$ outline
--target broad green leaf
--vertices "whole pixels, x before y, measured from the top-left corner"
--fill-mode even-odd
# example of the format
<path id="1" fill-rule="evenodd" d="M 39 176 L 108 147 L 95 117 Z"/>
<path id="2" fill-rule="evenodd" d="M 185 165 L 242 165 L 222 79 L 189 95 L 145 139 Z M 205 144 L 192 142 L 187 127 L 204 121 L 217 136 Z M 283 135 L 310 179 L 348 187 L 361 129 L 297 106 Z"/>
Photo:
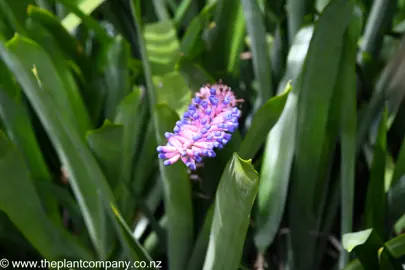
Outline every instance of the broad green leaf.
<path id="1" fill-rule="evenodd" d="M 250 221 L 250 214 L 258 189 L 258 174 L 254 169 L 250 161 L 242 160 L 235 152 L 228 163 L 221 178 L 215 197 L 213 219 L 211 227 L 211 232 L 203 269 L 205 270 L 226 269 L 238 269 L 241 259 L 245 239 Z"/>
<path id="2" fill-rule="evenodd" d="M 314 6 L 315 0 L 286 0 L 286 5 L 288 8 L 287 17 L 289 37 L 289 41 L 292 42 L 302 26 L 304 25 L 305 21 L 305 15 L 310 12 L 310 10 L 314 8 Z"/>
<path id="3" fill-rule="evenodd" d="M 246 21 L 247 31 L 250 38 L 251 44 L 252 57 L 254 74 L 258 84 L 258 93 L 255 104 L 257 108 L 264 104 L 273 95 L 272 78 L 272 71 L 270 63 L 270 57 L 266 39 L 267 35 L 264 23 L 264 19 L 256 0 L 243 0 L 241 1 L 243 8 L 244 16 Z"/>
<path id="4" fill-rule="evenodd" d="M 153 174 L 156 172 L 158 166 L 156 157 L 157 153 L 156 150 L 157 144 L 155 136 L 155 131 L 154 127 L 152 123 L 148 123 L 145 127 L 144 139 L 139 151 L 135 165 L 133 181 L 133 188 L 135 191 L 137 197 L 143 195 L 148 182 Z"/>
<path id="5" fill-rule="evenodd" d="M 405 255 L 405 234 L 403 234 L 399 236 L 386 242 L 383 247 L 379 249 L 379 254 L 384 249 L 388 249 L 391 255 L 395 258 L 400 258 Z M 343 269 L 346 270 L 359 270 L 368 269 L 362 267 L 360 260 L 356 259 L 352 261 Z M 369 230 L 365 230 L 367 231 L 359 232 L 360 236 L 364 238 L 365 237 L 360 235 Z M 343 242 L 345 249 L 346 247 L 345 242 Z M 354 238 L 356 237 L 355 235 Z"/>
<path id="6" fill-rule="evenodd" d="M 201 229 L 199 233 L 191 255 L 186 269 L 191 270 L 198 270 L 202 268 L 207 251 L 208 245 L 210 239 L 211 229 L 213 217 L 214 209 L 212 204 L 207 212 L 205 216 L 204 222 Z"/>
<path id="7" fill-rule="evenodd" d="M 105 175 L 109 183 L 112 190 L 115 190 L 117 186 L 122 182 L 121 165 L 124 160 L 122 155 L 123 149 L 123 143 L 124 127 L 121 125 L 116 125 L 111 123 L 110 121 L 106 120 L 103 125 L 99 129 L 88 131 L 86 135 L 87 142 L 93 154 L 97 160 Z"/>
<path id="8" fill-rule="evenodd" d="M 30 171 L 32 178 L 42 181 L 49 181 L 51 178 L 46 164 L 37 140 L 34 131 L 26 105 L 23 101 L 21 91 L 12 79 L 11 74 L 6 68 L 2 62 L 0 62 L 0 116 L 7 130 L 9 137 L 23 155 L 23 157 Z"/>
<path id="9" fill-rule="evenodd" d="M 349 233 L 344 235 L 342 241 L 343 248 L 349 252 L 355 251 L 357 257 L 359 258 L 364 269 L 374 269 L 378 264 L 378 250 L 381 246 L 383 244 L 381 239 L 373 229 L 369 229 L 362 231 L 353 233 Z"/>
<path id="10" fill-rule="evenodd" d="M 392 240 L 388 242 L 384 243 L 374 229 L 369 229 L 358 232 L 345 234 L 342 241 L 343 247 L 349 252 L 354 252 L 361 263 L 352 262 L 344 269 L 362 269 L 361 266 L 365 269 L 393 269 L 398 270 L 402 269 L 401 265 L 394 259 L 404 255 L 404 246 L 405 248 L 403 237 Z"/>
<path id="11" fill-rule="evenodd" d="M 301 72 L 302 67 L 306 58 L 308 50 L 313 33 L 314 29 L 313 24 L 302 28 L 296 35 L 293 44 L 292 44 L 287 57 L 287 65 L 285 73 L 279 84 L 277 91 L 277 94 L 281 94 L 290 80 L 293 84 L 295 84 Z"/>
<path id="12" fill-rule="evenodd" d="M 7 43 L 8 49 L 19 57 L 24 60 L 23 64 L 28 71 L 34 68 L 41 73 L 41 80 L 47 93 L 50 95 L 58 108 L 64 108 L 60 111 L 60 115 L 72 122 L 79 133 L 84 135 L 86 131 L 90 126 L 90 120 L 77 87 L 74 83 L 73 78 L 68 70 L 66 65 L 63 67 L 63 62 L 59 62 L 56 66 L 50 55 L 33 41 L 17 35 Z M 52 76 L 47 75 L 52 73 Z"/>
<path id="13" fill-rule="evenodd" d="M 341 154 L 340 176 L 341 186 L 341 235 L 352 232 L 353 215 L 354 207 L 354 190 L 355 182 L 356 160 L 356 133 L 357 129 L 356 94 L 356 73 L 355 69 L 356 45 L 356 36 L 349 25 L 349 29 L 346 34 L 346 42 L 343 51 L 339 74 L 339 81 L 335 90 L 335 94 L 341 95 L 340 118 Z M 340 260 L 340 265 L 342 268 L 348 263 L 348 254 L 342 250 Z"/>
<path id="14" fill-rule="evenodd" d="M 6 68 L 2 62 L 0 62 L 0 118 L 5 126 L 7 133 L 20 152 L 30 172 L 31 176 L 36 182 L 38 184 L 45 182 L 50 183 L 51 177 L 42 152 L 41 151 L 26 105 L 23 101 L 23 96 L 21 95 L 21 91 L 13 80 L 11 74 Z M 45 204 L 46 210 L 49 216 L 57 223 L 61 221 L 58 207 L 51 193 L 40 193 L 43 197 L 43 201 Z"/>
<path id="15" fill-rule="evenodd" d="M 283 93 L 268 100 L 255 114 L 253 118 L 251 126 L 248 131 L 239 149 L 239 153 L 242 158 L 253 158 L 265 140 L 266 137 L 275 124 L 277 123 L 285 105 L 291 90 L 291 84 L 287 84 L 287 85 Z"/>
<path id="16" fill-rule="evenodd" d="M 296 87 L 299 94 L 298 100 L 296 142 L 296 153 L 294 162 L 293 179 L 291 187 L 291 199 L 289 211 L 292 247 L 294 254 L 294 269 L 305 270 L 313 269 L 316 240 L 309 232 L 315 230 L 319 225 L 320 211 L 318 193 L 324 189 L 324 183 L 318 181 L 320 175 L 325 168 L 322 160 L 327 127 L 328 115 L 339 68 L 345 32 L 348 27 L 353 9 L 353 1 L 337 0 L 327 6 L 317 21 L 315 27 L 301 75 Z"/>
<path id="17" fill-rule="evenodd" d="M 180 46 L 180 50 L 183 56 L 187 57 L 192 59 L 195 55 L 196 48 L 198 43 L 202 43 L 203 41 L 201 37 L 201 33 L 204 27 L 204 23 L 206 22 L 208 17 L 212 12 L 216 6 L 216 2 L 211 4 L 207 4 L 202 10 L 199 15 L 194 18 L 191 22 L 186 31 L 181 41 Z"/>
<path id="18" fill-rule="evenodd" d="M 121 37 L 119 36 L 114 38 L 112 42 L 107 46 L 106 50 L 106 58 L 105 69 L 103 69 L 104 73 L 105 86 L 107 91 L 106 100 L 105 111 L 106 118 L 111 119 L 115 116 L 116 109 L 122 99 L 131 92 L 130 79 L 129 68 L 128 70 L 129 63 L 129 59 L 131 55 L 129 44 Z"/>
<path id="19" fill-rule="evenodd" d="M 193 217 L 190 181 L 188 177 L 185 165 L 180 161 L 167 167 L 163 165 L 163 161 L 159 161 L 159 167 L 164 187 L 164 197 L 165 211 L 168 217 L 168 245 L 169 269 L 185 269 L 191 250 L 194 238 L 193 233 Z M 164 133 L 168 130 L 172 129 L 179 118 L 175 112 L 166 105 L 160 103 L 155 109 L 158 125 L 157 134 L 161 135 L 157 140 L 160 146 L 166 143 Z"/>
<path id="20" fill-rule="evenodd" d="M 405 234 L 402 234 L 390 240 L 385 243 L 385 247 L 383 248 L 388 248 L 390 252 L 395 258 L 399 258 L 405 255 Z"/>
<path id="21" fill-rule="evenodd" d="M 18 228 L 27 240 L 47 259 L 55 260 L 65 258 L 80 259 L 89 260 L 94 259 L 91 253 L 82 246 L 66 231 L 61 227 L 56 226 L 49 218 L 42 207 L 40 199 L 29 176 L 29 172 L 22 159 L 20 154 L 17 150 L 6 137 L 4 133 L 0 131 L 0 208 L 7 214 L 10 219 Z"/>
<path id="22" fill-rule="evenodd" d="M 240 54 L 243 49 L 243 43 L 245 35 L 245 20 L 243 14 L 243 9 L 240 1 L 228 0 L 217 0 L 214 17 L 215 27 L 211 31 L 209 35 L 205 41 L 210 51 L 208 56 L 205 58 L 206 62 L 206 67 L 210 67 L 210 70 L 213 70 L 215 75 L 220 74 L 222 77 L 225 72 L 238 75 L 240 62 Z"/>
<path id="23" fill-rule="evenodd" d="M 75 114 L 79 119 L 77 120 L 82 128 L 83 133 L 90 128 L 90 117 L 85 106 L 83 98 L 80 96 L 81 92 L 75 80 L 74 73 L 70 68 L 71 62 L 66 56 L 59 46 L 57 41 L 53 35 L 49 31 L 36 21 L 29 18 L 26 23 L 26 27 L 29 32 L 29 37 L 41 46 L 43 50 L 47 53 L 51 60 L 53 65 L 57 71 L 58 77 L 62 83 L 66 93 L 66 95 L 70 100 L 71 107 Z"/>
<path id="24" fill-rule="evenodd" d="M 175 109 L 180 118 L 187 109 L 192 97 L 191 92 L 188 87 L 185 80 L 181 74 L 176 72 L 166 73 L 163 77 L 154 77 L 154 82 L 156 91 L 157 99 L 157 103 L 166 103 L 171 108 Z"/>
<path id="25" fill-rule="evenodd" d="M 58 18 L 53 14 L 46 10 L 33 6 L 29 6 L 27 10 L 28 16 L 33 20 L 39 23 L 49 31 L 55 38 L 58 43 L 60 48 L 65 52 L 67 56 L 74 60 L 76 64 L 80 67 L 81 72 L 85 75 L 85 78 L 90 78 L 92 73 L 92 64 L 88 56 L 84 54 L 83 46 L 72 36 L 67 31 L 61 24 Z"/>
<path id="26" fill-rule="evenodd" d="M 278 89 L 279 96 L 274 97 L 270 100 L 281 100 L 282 96 L 284 100 L 274 127 L 265 133 L 267 140 L 262 168 L 261 177 L 264 180 L 259 182 L 258 203 L 256 221 L 258 224 L 255 234 L 255 243 L 260 252 L 263 253 L 271 243 L 278 229 L 284 210 L 287 189 L 289 181 L 291 166 L 295 149 L 295 136 L 297 112 L 297 98 L 298 92 L 297 87 L 287 94 L 286 89 L 291 88 L 290 79 L 293 85 L 297 85 L 297 79 L 301 71 L 313 32 L 313 27 L 309 26 L 300 30 L 297 34 L 291 47 L 287 60 L 287 68 L 283 79 L 280 83 Z M 262 127 L 268 120 L 257 121 L 258 126 Z M 255 126 L 255 118 L 254 117 L 251 129 L 252 131 Z M 257 142 L 252 133 L 251 141 Z M 245 139 L 249 137 L 250 129 Z M 276 157 L 280 154 L 280 160 Z M 257 113 L 261 113 L 261 108 Z M 285 95 L 280 91 L 284 91 Z"/>
<path id="27" fill-rule="evenodd" d="M 176 63 L 180 56 L 180 45 L 178 39 L 177 41 L 176 32 L 171 21 L 166 21 L 150 24 L 145 25 L 144 36 L 148 58 L 154 75 L 162 75 L 173 70 Z"/>
<path id="28" fill-rule="evenodd" d="M 298 93 L 294 90 L 288 94 L 286 104 L 282 109 L 280 117 L 268 134 L 260 174 L 259 188 L 257 202 L 257 212 L 256 219 L 257 225 L 254 238 L 255 244 L 260 253 L 264 253 L 273 241 L 279 227 L 284 211 L 289 183 L 291 168 L 295 150 L 295 137 L 297 113 Z M 291 88 L 291 84 L 288 88 Z"/>
<path id="29" fill-rule="evenodd" d="M 116 114 L 114 122 L 116 124 L 123 125 L 123 142 L 121 172 L 121 176 L 124 182 L 122 183 L 127 191 L 129 186 L 130 186 L 133 169 L 134 160 L 136 153 L 140 154 L 141 144 L 141 137 L 144 132 L 143 127 L 145 120 L 145 103 L 143 99 L 143 93 L 140 88 L 136 88 L 133 92 L 128 95 L 122 100 L 117 108 Z M 120 209 L 123 209 L 124 216 L 126 217 L 127 213 L 133 206 L 129 205 L 129 201 L 135 201 L 129 197 L 130 198 L 121 197 L 126 195 L 121 195 L 120 199 L 124 205 L 120 205 Z M 144 169 L 140 170 L 138 171 L 143 171 Z"/>
<path id="30" fill-rule="evenodd" d="M 386 142 L 387 138 L 386 137 L 387 110 L 384 110 L 383 115 L 380 121 L 377 138 L 374 147 L 373 159 L 370 172 L 370 177 L 367 189 L 367 193 L 365 209 L 365 227 L 373 228 L 380 237 L 384 237 L 385 233 L 385 221 L 384 221 L 386 213 L 385 209 L 387 205 L 384 184 L 385 173 L 386 153 L 387 149 Z"/>
<path id="31" fill-rule="evenodd" d="M 148 90 L 147 93 L 147 99 L 149 103 L 149 107 L 151 119 L 152 120 L 149 128 L 155 133 L 154 139 L 159 143 L 160 139 L 162 135 L 159 134 L 160 126 L 156 114 L 156 91 L 154 85 L 152 76 L 153 72 L 148 57 L 148 53 L 144 36 L 144 30 L 142 27 L 142 23 L 141 4 L 139 0 L 131 0 L 130 5 L 131 11 L 137 33 L 137 42 L 139 46 L 146 85 Z M 180 255 L 176 251 L 172 257 L 171 262 L 173 265 L 182 264 L 181 260 L 176 257 Z M 145 160 L 143 156 L 140 156 L 141 160 Z M 148 153 L 153 153 L 148 149 L 147 149 Z M 172 226 L 174 221 L 172 219 L 171 221 Z M 150 163 L 146 165 L 150 167 Z"/>
<path id="32" fill-rule="evenodd" d="M 13 74 L 20 85 L 45 129 L 52 143 L 61 162 L 66 169 L 70 183 L 76 198 L 78 201 L 91 239 L 101 259 L 106 258 L 106 238 L 107 230 L 104 210 L 101 203 L 99 191 L 108 200 L 114 202 L 114 199 L 103 174 L 92 154 L 85 144 L 84 139 L 74 125 L 71 119 L 64 116 L 57 105 L 53 95 L 49 91 L 48 80 L 43 81 L 39 78 L 44 78 L 46 74 L 52 74 L 54 69 L 36 69 L 34 64 L 39 64 L 39 66 L 50 65 L 48 58 L 36 59 L 42 63 L 34 63 L 30 61 L 33 59 L 19 57 L 15 52 L 11 51 L 4 46 L 4 40 L 0 40 L 0 56 Z M 39 49 L 31 42 L 24 42 L 24 39 L 16 37 L 10 43 L 25 45 L 26 49 L 23 53 Z"/>

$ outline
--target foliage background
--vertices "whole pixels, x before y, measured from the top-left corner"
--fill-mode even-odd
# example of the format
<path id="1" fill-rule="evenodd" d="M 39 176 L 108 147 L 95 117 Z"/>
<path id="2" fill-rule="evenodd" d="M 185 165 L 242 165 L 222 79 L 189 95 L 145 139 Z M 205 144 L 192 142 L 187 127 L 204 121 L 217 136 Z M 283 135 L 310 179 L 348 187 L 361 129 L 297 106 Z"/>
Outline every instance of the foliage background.
<path id="1" fill-rule="evenodd" d="M 405 30 L 405 0 L 152 0 L 0 0 L 0 256 L 12 260 L 145 260 L 161 260 L 165 269 L 402 269 L 405 252 L 405 195 L 404 93 L 405 48 L 402 34 Z M 164 143 L 164 131 L 170 131 L 186 109 L 193 94 L 204 84 L 220 80 L 232 87 L 238 97 L 244 99 L 240 127 L 227 146 L 194 173 L 188 172 L 182 163 L 166 167 L 157 159 L 156 146 Z"/>

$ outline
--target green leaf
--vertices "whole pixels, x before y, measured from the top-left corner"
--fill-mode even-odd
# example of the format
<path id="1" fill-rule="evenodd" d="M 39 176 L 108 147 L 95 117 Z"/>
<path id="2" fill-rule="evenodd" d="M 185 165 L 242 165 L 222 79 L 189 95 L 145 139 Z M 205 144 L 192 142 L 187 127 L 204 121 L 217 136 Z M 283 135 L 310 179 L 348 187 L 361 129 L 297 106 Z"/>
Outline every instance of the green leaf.
<path id="1" fill-rule="evenodd" d="M 32 178 L 37 179 L 42 181 L 51 179 L 49 172 L 34 132 L 33 128 L 26 105 L 23 101 L 21 91 L 12 79 L 11 74 L 6 68 L 2 62 L 0 62 L 0 116 L 7 130 L 7 132 L 10 138 L 22 154 L 30 171 Z"/>
<path id="2" fill-rule="evenodd" d="M 176 72 L 166 73 L 163 77 L 154 77 L 154 82 L 156 91 L 157 99 L 157 103 L 166 103 L 171 108 L 175 109 L 179 116 L 180 117 L 186 111 L 191 100 L 192 96 L 191 92 L 188 87 L 185 80 L 181 74 Z"/>
<path id="3" fill-rule="evenodd" d="M 270 62 L 270 56 L 266 40 L 267 36 L 263 17 L 256 0 L 242 0 L 241 2 L 243 7 L 244 15 L 246 21 L 247 31 L 249 35 L 251 43 L 251 48 L 253 59 L 253 68 L 256 79 L 258 83 L 258 95 L 256 99 L 256 106 L 259 106 L 263 104 L 273 95 L 272 78 L 272 72 Z"/>
<path id="4" fill-rule="evenodd" d="M 167 167 L 163 165 L 163 161 L 159 161 L 159 166 L 165 193 L 164 199 L 165 211 L 168 217 L 168 243 L 169 269 L 185 269 L 189 256 L 193 242 L 193 218 L 190 181 L 188 177 L 185 165 L 181 161 Z M 167 130 L 171 130 L 179 118 L 175 112 L 166 105 L 158 104 L 155 111 L 158 123 L 158 128 L 157 132 L 160 136 L 157 141 L 161 145 L 165 144 L 166 140 L 163 135 Z"/>
<path id="5" fill-rule="evenodd" d="M 291 168 L 295 150 L 295 137 L 297 113 L 297 92 L 294 90 L 289 94 L 285 105 L 277 122 L 268 135 L 263 158 L 260 175 L 259 189 L 257 201 L 257 212 L 256 219 L 257 225 L 254 238 L 256 246 L 260 253 L 264 253 L 274 239 L 279 227 L 284 211 L 289 183 Z M 291 88 L 291 84 L 287 88 Z"/>
<path id="6" fill-rule="evenodd" d="M 306 58 L 312 36 L 313 36 L 314 26 L 310 25 L 302 28 L 296 35 L 292 44 L 289 52 L 287 58 L 287 66 L 283 77 L 280 82 L 277 91 L 278 95 L 284 90 L 289 81 L 292 81 L 292 85 L 296 84 L 298 78 L 300 74 Z"/>
<path id="7" fill-rule="evenodd" d="M 384 185 L 386 154 L 387 149 L 386 142 L 386 125 L 388 112 L 384 109 L 383 115 L 380 121 L 377 138 L 374 147 L 373 159 L 371 167 L 369 183 L 368 182 L 365 212 L 365 226 L 373 229 L 383 238 L 385 234 L 385 220 L 386 197 Z"/>
<path id="8" fill-rule="evenodd" d="M 67 31 L 61 24 L 58 18 L 53 14 L 46 10 L 33 6 L 28 6 L 27 12 L 30 18 L 44 27 L 54 36 L 59 48 L 66 53 L 67 56 L 74 60 L 79 67 L 86 78 L 90 78 L 93 70 L 92 64 L 89 58 L 84 52 L 83 46 L 72 36 Z"/>
<path id="9" fill-rule="evenodd" d="M 23 64 L 28 71 L 34 68 L 41 74 L 41 80 L 47 92 L 52 98 L 58 108 L 65 108 L 59 112 L 64 119 L 68 119 L 72 122 L 79 133 L 84 135 L 90 126 L 90 122 L 89 117 L 78 89 L 74 82 L 73 78 L 66 65 L 66 62 L 58 61 L 56 65 L 50 56 L 36 43 L 29 39 L 16 35 L 13 39 L 8 42 L 7 46 L 9 50 L 24 60 Z M 52 73 L 52 76 L 47 75 Z"/>
<path id="10" fill-rule="evenodd" d="M 381 239 L 373 229 L 368 229 L 363 231 L 353 233 L 349 233 L 344 235 L 342 241 L 343 248 L 350 252 L 355 251 L 356 255 L 360 260 L 362 265 L 365 269 L 374 269 L 378 264 L 378 250 L 381 246 L 383 244 Z"/>
<path id="11" fill-rule="evenodd" d="M 174 23 L 175 21 L 176 26 L 179 26 L 183 20 L 188 10 L 192 4 L 193 3 L 192 0 L 182 0 L 179 6 L 177 7 L 174 18 Z"/>
<path id="12" fill-rule="evenodd" d="M 395 258 L 400 258 L 405 255 L 405 234 L 403 234 L 399 236 L 386 242 L 383 247 L 379 251 L 380 253 L 382 249 L 387 249 L 391 255 Z M 361 262 L 357 259 L 352 261 L 343 269 L 346 270 L 359 270 L 368 269 L 362 267 Z M 365 230 L 367 231 L 359 232 L 360 236 L 364 238 L 363 233 L 368 231 L 369 230 Z M 345 242 L 343 242 L 345 249 L 346 247 Z M 355 235 L 353 237 L 354 238 L 357 236 Z M 351 236 L 348 235 L 348 237 L 352 237 Z M 357 240 L 352 239 L 355 241 Z"/>
<path id="13" fill-rule="evenodd" d="M 388 208 L 387 207 L 389 221 L 391 224 L 394 222 L 403 215 L 405 208 L 405 175 L 399 179 L 396 183 L 392 185 L 387 194 L 387 198 Z"/>
<path id="14" fill-rule="evenodd" d="M 215 3 L 208 4 L 203 8 L 199 15 L 198 15 L 192 20 L 185 33 L 181 41 L 180 48 L 181 53 L 186 57 L 192 59 L 195 55 L 196 48 L 198 43 L 199 44 L 203 42 L 201 37 L 201 33 L 204 27 L 204 24 L 208 17 L 212 12 L 216 6 L 217 2 L 213 2 Z"/>
<path id="15" fill-rule="evenodd" d="M 383 38 L 384 33 L 390 29 L 392 22 L 392 17 L 395 11 L 396 7 L 396 1 L 373 1 L 373 4 L 365 26 L 363 35 L 358 54 L 358 58 L 364 74 L 369 75 L 373 75 L 377 73 L 376 66 L 376 60 L 378 59 L 380 50 L 381 50 Z"/>
<path id="16" fill-rule="evenodd" d="M 0 56 L 13 74 L 20 85 L 45 129 L 63 165 L 66 169 L 75 196 L 79 203 L 88 231 L 100 258 L 106 258 L 106 239 L 107 229 L 105 225 L 105 217 L 98 191 L 102 191 L 102 196 L 106 196 L 106 199 L 112 201 L 114 199 L 103 174 L 96 161 L 87 147 L 81 135 L 70 118 L 64 116 L 60 109 L 67 106 L 57 107 L 55 97 L 56 93 L 50 94 L 48 82 L 54 82 L 46 80 L 42 81 L 38 78 L 44 78 L 46 74 L 55 74 L 54 70 L 49 62 L 49 58 L 40 58 L 33 62 L 31 58 L 18 57 L 16 53 L 7 49 L 3 44 L 4 40 L 0 39 Z M 11 45 L 18 46 L 24 45 L 25 50 L 20 51 L 24 53 L 39 49 L 32 42 L 28 42 L 17 36 L 11 41 Z M 34 64 L 45 68 L 43 69 L 33 69 Z"/>
<path id="17" fill-rule="evenodd" d="M 206 254 L 210 238 L 214 209 L 212 204 L 206 213 L 203 225 L 198 235 L 193 251 L 191 255 L 186 269 L 191 270 L 199 270 L 202 268 Z"/>
<path id="18" fill-rule="evenodd" d="M 313 269 L 316 240 L 309 232 L 318 229 L 321 210 L 318 195 L 324 188 L 325 182 L 320 182 L 319 177 L 324 169 L 323 151 L 327 130 L 327 123 L 334 89 L 337 78 L 344 40 L 343 36 L 348 27 L 353 9 L 352 1 L 338 0 L 327 6 L 317 21 L 301 75 L 296 87 L 299 94 L 298 101 L 296 144 L 296 151 L 293 174 L 294 176 L 291 188 L 291 200 L 289 212 L 291 231 L 291 238 L 294 255 L 294 269 Z"/>
<path id="19" fill-rule="evenodd" d="M 29 169 L 32 178 L 35 179 L 37 184 L 44 182 L 50 183 L 51 177 L 45 160 L 34 131 L 26 105 L 23 101 L 21 91 L 13 80 L 11 74 L 6 68 L 2 62 L 0 62 L 0 118 L 4 124 L 9 137 L 17 147 L 19 152 L 23 154 L 23 158 Z M 41 193 L 48 215 L 57 223 L 61 221 L 58 207 L 53 197 L 48 193 Z"/>
<path id="20" fill-rule="evenodd" d="M 78 26 L 78 22 L 82 21 L 84 25 L 85 25 L 90 29 L 94 31 L 95 36 L 101 44 L 109 43 L 110 39 L 106 32 L 101 26 L 97 20 L 87 15 L 91 13 L 94 9 L 106 0 L 97 0 L 95 3 L 94 0 L 90 1 L 85 1 L 76 6 L 76 4 L 70 1 L 62 0 L 57 0 L 60 2 L 70 11 L 74 14 L 69 14 L 62 20 L 61 24 L 65 27 L 67 31 L 71 32 Z M 79 18 L 79 20 L 76 19 Z"/>
<path id="21" fill-rule="evenodd" d="M 354 207 L 354 190 L 355 182 L 356 160 L 356 133 L 357 129 L 356 92 L 356 72 L 355 68 L 356 54 L 356 36 L 353 31 L 352 24 L 346 34 L 346 42 L 343 51 L 339 74 L 339 81 L 335 90 L 335 94 L 341 95 L 340 117 L 341 141 L 341 163 L 340 167 L 341 185 L 341 235 L 352 232 L 353 215 Z M 342 267 L 348 263 L 348 254 L 342 250 L 340 260 L 340 266 Z"/>
<path id="22" fill-rule="evenodd" d="M 250 214 L 258 189 L 258 174 L 251 164 L 251 160 L 242 160 L 235 152 L 227 165 L 222 176 L 216 193 L 214 211 L 210 239 L 204 264 L 203 270 L 228 269 L 237 269 L 240 263 L 245 239 L 250 221 Z"/>
<path id="23" fill-rule="evenodd" d="M 389 249 L 391 254 L 396 258 L 399 258 L 405 255 L 405 234 L 402 234 L 390 240 L 385 243 L 385 248 L 387 248 Z"/>
<path id="24" fill-rule="evenodd" d="M 108 214 L 109 213 L 117 232 L 127 260 L 131 260 L 133 262 L 138 261 L 142 261 L 149 262 L 148 264 L 149 268 L 155 269 L 158 265 L 154 267 L 150 264 L 151 259 L 147 252 L 142 246 L 135 238 L 132 234 L 130 229 L 116 207 L 112 204 L 109 206 L 106 205 L 107 209 Z"/>
<path id="25" fill-rule="evenodd" d="M 29 172 L 24 163 L 19 152 L 17 150 L 6 137 L 4 133 L 0 131 L 0 176 L 0 208 L 7 214 L 10 219 L 18 228 L 24 236 L 45 258 L 53 260 L 68 258 L 90 260 L 94 259 L 91 253 L 82 246 L 66 231 L 61 227 L 57 227 L 48 217 L 41 205 L 40 199 L 29 176 Z"/>
<path id="26" fill-rule="evenodd" d="M 93 130 L 87 132 L 86 137 L 88 144 L 104 173 L 110 185 L 113 191 L 121 181 L 122 183 L 121 166 L 123 159 L 122 153 L 123 149 L 123 139 L 124 127 L 121 125 L 116 125 L 111 123 L 110 121 L 106 120 L 103 125 L 99 129 Z"/>
<path id="27" fill-rule="evenodd" d="M 145 128 L 144 139 L 137 158 L 134 171 L 133 183 L 133 187 L 137 196 L 142 196 L 147 186 L 146 184 L 157 169 L 158 165 L 156 156 L 157 154 L 156 150 L 157 144 L 155 136 L 155 131 L 153 123 L 149 123 Z"/>
<path id="28" fill-rule="evenodd" d="M 310 10 L 314 8 L 314 4 L 315 0 L 286 0 L 286 5 L 288 8 L 287 16 L 289 37 L 290 42 L 294 41 L 295 36 L 299 31 L 302 26 L 304 25 L 305 19 L 305 15 L 310 12 Z"/>
<path id="29" fill-rule="evenodd" d="M 170 20 L 170 16 L 167 10 L 165 1 L 163 0 L 153 0 L 153 4 L 155 9 L 155 12 L 160 21 Z"/>
<path id="30" fill-rule="evenodd" d="M 130 76 L 128 67 L 131 54 L 129 44 L 120 36 L 114 38 L 112 42 L 108 45 L 106 55 L 106 60 L 104 72 L 104 78 L 107 91 L 105 110 L 105 114 L 107 118 L 112 119 L 115 115 L 116 109 L 120 101 L 127 95 L 131 92 L 130 80 Z"/>
<path id="31" fill-rule="evenodd" d="M 221 75 L 226 72 L 236 75 L 239 73 L 240 55 L 243 49 L 243 43 L 245 35 L 245 20 L 243 14 L 243 10 L 240 1 L 228 0 L 216 0 L 217 5 L 214 16 L 215 27 L 211 31 L 206 40 L 207 45 L 210 51 L 205 60 L 207 65 L 211 69 L 216 71 L 215 75 Z"/>
<path id="32" fill-rule="evenodd" d="M 144 36 L 148 59 L 150 63 L 152 70 L 153 75 L 162 75 L 169 72 L 173 70 L 176 63 L 180 56 L 180 45 L 178 40 L 176 36 L 176 32 L 171 21 L 160 22 L 151 24 L 147 24 L 144 29 Z"/>
<path id="33" fill-rule="evenodd" d="M 64 91 L 66 92 L 66 96 L 71 100 L 70 104 L 73 112 L 78 119 L 78 125 L 80 125 L 83 133 L 89 129 L 91 124 L 90 121 L 90 117 L 85 106 L 83 98 L 80 96 L 81 92 L 76 83 L 73 71 L 70 68 L 71 62 L 58 45 L 58 43 L 54 36 L 44 27 L 30 18 L 27 21 L 26 25 L 30 38 L 41 46 L 44 51 L 39 52 L 40 56 L 45 53 L 49 56 L 59 76 L 55 76 L 55 82 L 59 78 L 63 86 Z M 16 45 L 16 50 L 23 50 L 22 45 L 19 49 Z M 60 88 L 55 88 L 54 91 L 55 91 Z"/>
<path id="34" fill-rule="evenodd" d="M 392 269 L 399 270 L 403 268 L 395 259 L 405 254 L 404 243 L 403 237 L 400 239 L 394 239 L 384 244 L 378 234 L 372 229 L 369 229 L 354 233 L 344 234 L 342 243 L 344 248 L 349 252 L 354 252 L 360 261 L 361 265 L 364 269 Z M 361 269 L 359 264 L 352 262 L 346 269 Z"/>
<path id="35" fill-rule="evenodd" d="M 242 158 L 253 158 L 265 140 L 266 137 L 275 124 L 277 123 L 285 105 L 292 87 L 291 84 L 287 84 L 287 85 L 283 93 L 268 100 L 256 113 L 253 118 L 251 126 L 248 131 L 239 149 L 239 153 Z"/>
<path id="36" fill-rule="evenodd" d="M 132 176 L 132 167 L 136 153 L 141 149 L 140 138 L 143 133 L 143 129 L 145 109 L 143 97 L 143 92 L 140 88 L 136 88 L 133 92 L 126 96 L 120 103 L 117 108 L 116 115 L 114 121 L 115 124 L 122 125 L 124 129 L 123 140 L 121 175 L 123 177 L 125 184 L 129 184 Z"/>

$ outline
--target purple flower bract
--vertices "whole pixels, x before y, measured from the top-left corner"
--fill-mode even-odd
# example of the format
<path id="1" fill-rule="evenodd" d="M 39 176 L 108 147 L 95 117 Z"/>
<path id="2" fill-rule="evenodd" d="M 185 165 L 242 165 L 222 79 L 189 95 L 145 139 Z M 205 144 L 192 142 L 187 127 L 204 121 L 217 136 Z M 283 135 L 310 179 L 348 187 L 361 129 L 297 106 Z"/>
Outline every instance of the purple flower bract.
<path id="1" fill-rule="evenodd" d="M 159 153 L 158 157 L 162 159 L 166 159 L 163 164 L 167 166 L 173 164 L 181 159 L 185 165 L 192 170 L 196 170 L 196 163 L 202 162 L 203 157 L 215 157 L 214 148 L 222 148 L 231 138 L 231 133 L 237 129 L 239 117 L 241 116 L 241 111 L 235 106 L 244 100 L 237 99 L 229 87 L 221 83 L 217 84 L 204 86 L 196 94 L 184 115 L 181 121 L 177 121 L 172 133 L 166 131 L 165 136 L 169 142 L 164 146 L 158 146 L 157 150 Z"/>

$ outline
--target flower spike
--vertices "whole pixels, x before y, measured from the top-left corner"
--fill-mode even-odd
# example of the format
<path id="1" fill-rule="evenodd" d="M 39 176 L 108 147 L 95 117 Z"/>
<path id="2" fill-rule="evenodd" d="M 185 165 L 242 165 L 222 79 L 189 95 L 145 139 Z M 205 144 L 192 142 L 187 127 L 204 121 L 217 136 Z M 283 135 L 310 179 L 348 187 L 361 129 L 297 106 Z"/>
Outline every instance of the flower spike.
<path id="1" fill-rule="evenodd" d="M 180 160 L 191 170 L 196 170 L 196 163 L 201 163 L 204 157 L 216 157 L 215 148 L 222 148 L 228 143 L 231 138 L 231 133 L 235 131 L 238 127 L 238 121 L 241 115 L 241 111 L 236 107 L 243 99 L 237 99 L 229 87 L 220 82 L 217 84 L 204 86 L 196 94 L 184 115 L 181 121 L 177 121 L 172 133 L 166 131 L 165 136 L 168 140 L 167 146 L 158 146 L 157 149 L 159 159 L 165 159 L 164 164 L 166 166 L 173 164 Z"/>

